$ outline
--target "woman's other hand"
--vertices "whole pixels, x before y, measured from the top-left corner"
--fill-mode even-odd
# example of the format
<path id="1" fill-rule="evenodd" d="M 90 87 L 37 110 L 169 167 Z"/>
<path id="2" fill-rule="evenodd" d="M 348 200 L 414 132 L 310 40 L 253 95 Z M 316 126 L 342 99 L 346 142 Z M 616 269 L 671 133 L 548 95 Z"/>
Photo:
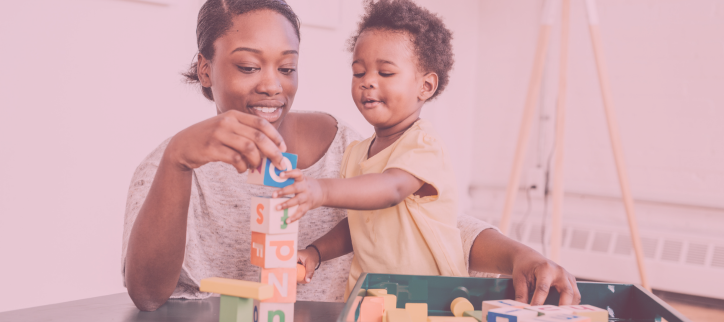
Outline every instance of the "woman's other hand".
<path id="1" fill-rule="evenodd" d="M 578 289 L 575 277 L 559 265 L 536 252 L 532 251 L 516 256 L 513 262 L 513 270 L 512 275 L 515 292 L 515 300 L 521 302 L 526 303 L 530 300 L 530 305 L 543 305 L 551 288 L 555 288 L 560 293 L 559 305 L 576 305 L 580 303 L 581 299 L 581 295 Z M 534 290 L 533 296 L 529 299 L 528 295 L 530 290 Z"/>
<path id="2" fill-rule="evenodd" d="M 304 280 L 299 282 L 299 284 L 308 284 L 311 280 L 314 274 L 315 270 L 318 265 L 320 260 L 319 255 L 314 249 L 307 248 L 303 250 L 298 250 L 298 263 L 304 266 L 306 273 Z"/>
<path id="3" fill-rule="evenodd" d="M 290 208 L 294 206 L 298 206 L 297 210 L 291 217 L 287 219 L 287 223 L 291 223 L 298 220 L 308 211 L 323 205 L 324 195 L 322 186 L 319 180 L 313 178 L 305 177 L 300 169 L 296 169 L 280 173 L 280 178 L 291 178 L 295 180 L 295 183 L 274 192 L 272 197 L 277 198 L 288 195 L 295 194 L 294 197 L 278 205 L 276 210 L 281 210 Z"/>
<path id="4" fill-rule="evenodd" d="M 280 134 L 267 120 L 257 116 L 240 112 L 235 110 L 230 110 L 216 116 L 193 125 L 176 134 L 170 142 L 164 155 L 165 159 L 182 170 L 191 170 L 210 162 L 221 161 L 234 166 L 239 173 L 243 173 L 249 168 L 255 168 L 261 164 L 263 157 L 268 157 L 276 167 L 282 168 L 281 162 L 283 158 L 281 152 L 286 152 L 286 146 Z"/>

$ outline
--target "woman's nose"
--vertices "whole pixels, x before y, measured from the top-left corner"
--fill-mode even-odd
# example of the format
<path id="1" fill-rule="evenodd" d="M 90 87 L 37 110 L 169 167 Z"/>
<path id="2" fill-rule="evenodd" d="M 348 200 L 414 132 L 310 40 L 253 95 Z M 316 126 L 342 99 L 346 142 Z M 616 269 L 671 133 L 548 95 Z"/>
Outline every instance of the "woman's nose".
<path id="1" fill-rule="evenodd" d="M 257 92 L 263 94 L 270 96 L 274 96 L 282 93 L 282 89 L 283 89 L 279 78 L 272 72 L 264 72 L 260 81 L 257 87 Z"/>

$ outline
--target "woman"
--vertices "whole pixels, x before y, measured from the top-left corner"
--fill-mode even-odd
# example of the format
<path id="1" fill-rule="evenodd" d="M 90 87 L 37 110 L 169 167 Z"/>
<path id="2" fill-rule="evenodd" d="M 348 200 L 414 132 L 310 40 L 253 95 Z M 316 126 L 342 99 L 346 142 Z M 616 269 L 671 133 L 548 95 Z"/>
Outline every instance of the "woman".
<path id="1" fill-rule="evenodd" d="M 280 167 L 281 151 L 299 154 L 298 166 L 306 176 L 321 178 L 338 177 L 343 150 L 350 142 L 362 138 L 347 126 L 325 113 L 289 113 L 298 86 L 296 70 L 299 52 L 299 22 L 290 7 L 280 0 L 208 0 L 200 10 L 197 29 L 198 59 L 186 75 L 190 80 L 200 83 L 204 95 L 216 103 L 218 115 L 193 125 L 164 142 L 138 166 L 130 187 L 125 218 L 122 263 L 125 284 L 134 303 L 140 310 L 155 310 L 170 297 L 196 299 L 209 296 L 197 290 L 200 279 L 213 276 L 252 280 L 258 279 L 258 268 L 250 265 L 249 199 L 256 195 L 270 195 L 272 188 L 245 184 L 246 170 L 257 166 L 265 155 Z M 574 279 L 568 272 L 531 249 L 503 236 L 490 226 L 469 216 L 461 216 L 458 221 L 470 270 L 513 275 L 517 300 L 528 302 L 528 288 L 536 287 L 531 304 L 542 304 L 550 287 L 555 287 L 561 294 L 561 304 L 579 303 L 580 297 Z M 298 286 L 298 300 L 337 301 L 342 299 L 351 259 L 348 254 L 323 264 L 316 272 L 312 265 L 307 266 L 308 277 L 315 273 L 314 282 Z M 348 225 L 345 210 L 321 207 L 311 211 L 300 221 L 299 246 L 305 246 L 347 230 L 338 228 Z M 350 245 L 334 245 L 317 251 L 300 251 L 300 260 L 312 255 L 327 259 L 343 254 Z"/>

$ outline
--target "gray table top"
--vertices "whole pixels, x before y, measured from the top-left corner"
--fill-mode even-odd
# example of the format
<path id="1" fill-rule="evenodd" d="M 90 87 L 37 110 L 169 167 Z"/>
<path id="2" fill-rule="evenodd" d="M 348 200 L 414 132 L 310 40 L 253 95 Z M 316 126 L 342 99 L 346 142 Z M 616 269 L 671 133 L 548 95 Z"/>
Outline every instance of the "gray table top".
<path id="1" fill-rule="evenodd" d="M 62 303 L 0 313 L 0 322 L 34 322 L 38 321 L 69 322 L 96 322 L 100 321 L 109 322 L 138 322 L 142 321 L 175 322 L 218 322 L 219 308 L 219 297 L 214 297 L 203 300 L 170 300 L 156 311 L 152 312 L 141 312 L 135 307 L 127 293 L 122 293 L 111 295 Z M 344 303 L 314 302 L 300 301 L 295 304 L 294 322 L 314 322 L 335 321 L 341 313 Z"/>

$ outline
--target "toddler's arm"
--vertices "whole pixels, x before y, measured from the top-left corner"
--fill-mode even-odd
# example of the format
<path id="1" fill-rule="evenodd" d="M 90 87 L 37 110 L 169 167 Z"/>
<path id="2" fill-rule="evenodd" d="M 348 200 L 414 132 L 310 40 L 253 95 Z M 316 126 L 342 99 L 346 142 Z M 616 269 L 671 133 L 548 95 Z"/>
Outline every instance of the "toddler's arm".
<path id="1" fill-rule="evenodd" d="M 372 210 L 388 208 L 398 204 L 410 195 L 421 189 L 425 182 L 403 170 L 392 168 L 378 174 L 367 174 L 345 179 L 317 179 L 304 177 L 299 169 L 284 172 L 279 176 L 284 177 L 295 178 L 295 183 L 274 192 L 273 197 L 296 194 L 293 198 L 279 205 L 278 210 L 286 209 L 293 206 L 298 205 L 298 210 L 286 221 L 290 223 L 299 219 L 309 210 L 322 206 L 358 210 Z"/>
<path id="2" fill-rule="evenodd" d="M 353 251 L 351 236 L 349 228 L 348 219 L 344 218 L 331 230 L 326 234 L 315 241 L 311 244 L 319 250 L 319 254 L 315 249 L 308 247 L 306 249 L 298 251 L 298 261 L 305 266 L 306 272 L 305 280 L 299 283 L 306 284 L 310 282 L 319 263 L 323 261 L 327 261 L 347 254 Z"/>

